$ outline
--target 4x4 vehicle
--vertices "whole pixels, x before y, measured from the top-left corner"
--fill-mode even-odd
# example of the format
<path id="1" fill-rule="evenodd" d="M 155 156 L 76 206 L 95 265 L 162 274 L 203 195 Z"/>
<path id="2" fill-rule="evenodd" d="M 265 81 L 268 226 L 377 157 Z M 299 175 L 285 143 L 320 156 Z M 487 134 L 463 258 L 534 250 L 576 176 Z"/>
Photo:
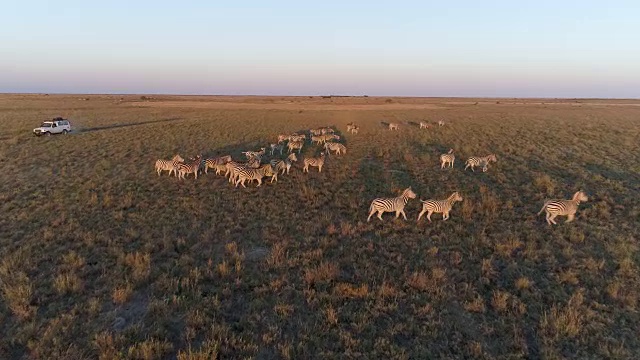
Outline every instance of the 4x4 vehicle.
<path id="1" fill-rule="evenodd" d="M 44 135 L 58 134 L 59 133 L 66 134 L 71 131 L 71 125 L 69 121 L 60 117 L 58 117 L 48 121 L 43 122 L 41 126 L 37 128 L 33 129 L 33 133 L 37 136 Z"/>

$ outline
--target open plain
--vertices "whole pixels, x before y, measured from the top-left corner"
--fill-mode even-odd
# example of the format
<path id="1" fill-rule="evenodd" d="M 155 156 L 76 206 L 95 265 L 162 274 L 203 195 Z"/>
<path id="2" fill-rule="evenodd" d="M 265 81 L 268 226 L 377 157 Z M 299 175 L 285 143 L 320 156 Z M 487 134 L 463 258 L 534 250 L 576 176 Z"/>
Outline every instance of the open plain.
<path id="1" fill-rule="evenodd" d="M 0 97 L 0 358 L 194 359 L 427 358 L 632 358 L 640 354 L 640 248 L 640 100 L 478 99 L 347 97 L 252 97 L 88 95 L 5 95 Z M 302 174 L 302 160 L 274 183 L 235 188 L 224 177 L 211 172 L 183 180 L 154 173 L 154 161 L 179 154 L 184 157 L 229 155 L 242 161 L 241 153 L 275 143 L 277 136 L 323 126 L 334 126 L 348 153 L 328 157 L 321 173 Z M 547 198 L 567 199 L 582 188 L 590 200 L 580 205 L 575 222 L 550 226 L 538 212 Z M 392 214 L 366 221 L 372 199 L 396 196 L 410 185 L 417 196 L 406 205 L 408 221 L 396 220 Z M 463 196 L 446 222 L 438 215 L 416 222 L 422 199 L 444 199 L 456 190 Z M 70 134 L 35 138 L 30 130 L 54 116 L 69 118 L 74 129 Z M 487 172 L 463 170 L 467 156 L 497 155 Z M 455 168 L 440 170 L 439 155 L 455 148 Z M 301 156 L 318 156 L 321 147 L 307 143 Z M 434 124 L 444 118 L 446 126 L 418 129 L 420 120 Z M 345 126 L 352 121 L 360 126 L 359 134 L 348 134 Z M 399 131 L 388 131 L 384 123 L 400 123 Z"/>

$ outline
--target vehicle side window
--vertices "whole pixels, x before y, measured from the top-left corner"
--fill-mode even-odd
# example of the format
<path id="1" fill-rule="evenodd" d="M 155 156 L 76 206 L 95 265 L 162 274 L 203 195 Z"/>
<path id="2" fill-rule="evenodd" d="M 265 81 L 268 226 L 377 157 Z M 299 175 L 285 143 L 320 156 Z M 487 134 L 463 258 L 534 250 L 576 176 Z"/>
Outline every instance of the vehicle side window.
<path id="1" fill-rule="evenodd" d="M 57 127 L 56 123 L 53 123 L 52 127 Z"/>

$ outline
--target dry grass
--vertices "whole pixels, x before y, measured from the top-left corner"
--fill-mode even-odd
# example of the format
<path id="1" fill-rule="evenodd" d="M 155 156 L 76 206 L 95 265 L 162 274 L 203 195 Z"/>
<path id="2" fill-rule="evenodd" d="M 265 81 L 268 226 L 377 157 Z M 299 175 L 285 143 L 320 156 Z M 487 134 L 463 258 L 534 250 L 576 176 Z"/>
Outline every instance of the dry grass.
<path id="1" fill-rule="evenodd" d="M 640 171 L 640 106 L 638 101 L 564 100 L 357 98 L 163 97 L 142 101 L 136 96 L 90 96 L 87 102 L 73 96 L 0 95 L 0 164 L 0 288 L 0 358 L 200 359 L 223 358 L 401 358 L 632 358 L 640 352 L 638 302 L 639 297 Z M 348 148 L 347 156 L 329 156 L 322 173 L 302 174 L 299 162 L 275 184 L 236 189 L 213 173 L 183 182 L 153 173 L 153 161 L 179 153 L 184 157 L 230 155 L 239 159 L 242 151 L 255 150 L 274 140 L 277 135 L 325 125 L 334 125 Z M 394 195 L 410 185 L 420 198 L 441 198 L 459 190 L 465 201 L 453 207 L 450 220 L 415 223 L 421 204 L 413 199 L 406 206 L 408 221 L 394 220 L 392 215 L 367 223 L 367 208 L 374 197 Z M 569 198 L 577 189 L 585 189 L 591 200 L 580 206 L 575 222 L 551 227 L 537 214 L 546 198 Z M 41 120 L 60 115 L 69 117 L 78 133 L 37 139 L 29 133 Z M 462 171 L 466 156 L 496 152 L 498 160 L 487 173 Z M 453 147 L 461 161 L 453 170 L 439 170 L 438 155 Z M 446 119 L 448 125 L 420 131 L 414 123 Z M 345 134 L 349 121 L 361 125 L 358 135 Z M 389 132 L 380 121 L 400 123 L 400 131 Z M 307 146 L 301 157 L 318 155 L 319 147 Z"/>

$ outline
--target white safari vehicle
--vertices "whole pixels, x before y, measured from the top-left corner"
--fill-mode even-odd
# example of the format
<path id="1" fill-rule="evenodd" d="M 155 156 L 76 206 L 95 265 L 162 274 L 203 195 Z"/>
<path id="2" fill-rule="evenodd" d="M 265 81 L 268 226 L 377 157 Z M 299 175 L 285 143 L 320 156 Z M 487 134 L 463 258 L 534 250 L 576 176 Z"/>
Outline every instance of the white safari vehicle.
<path id="1" fill-rule="evenodd" d="M 69 121 L 60 117 L 57 117 L 50 121 L 43 122 L 41 126 L 37 128 L 33 129 L 33 133 L 37 136 L 43 135 L 60 134 L 66 134 L 71 131 L 71 126 Z"/>

